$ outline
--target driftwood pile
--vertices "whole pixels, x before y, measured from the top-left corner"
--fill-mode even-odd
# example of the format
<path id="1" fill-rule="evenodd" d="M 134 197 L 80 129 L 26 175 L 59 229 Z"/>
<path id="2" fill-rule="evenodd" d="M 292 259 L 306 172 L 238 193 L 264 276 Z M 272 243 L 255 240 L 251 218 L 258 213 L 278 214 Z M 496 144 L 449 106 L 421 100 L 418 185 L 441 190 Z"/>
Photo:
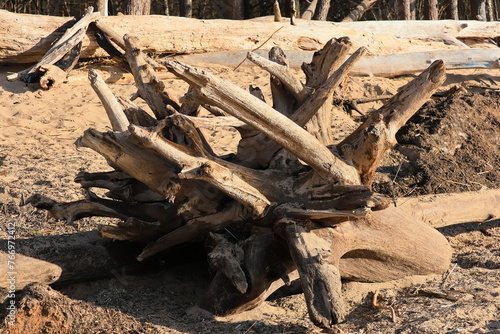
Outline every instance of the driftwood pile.
<path id="1" fill-rule="evenodd" d="M 34 195 L 27 201 L 36 207 L 48 210 L 53 216 L 71 222 L 85 216 L 108 216 L 123 219 L 117 226 L 102 226 L 99 231 L 101 237 L 143 244 L 144 248 L 137 254 L 137 260 L 142 261 L 176 245 L 203 240 L 207 249 L 209 263 L 216 273 L 209 288 L 199 301 L 199 306 L 220 315 L 243 311 L 255 307 L 274 291 L 299 276 L 311 319 L 319 327 L 329 327 L 341 321 L 346 313 L 341 294 L 341 279 L 371 282 L 387 281 L 411 275 L 441 274 L 448 268 L 451 258 L 451 249 L 445 238 L 433 228 L 390 205 L 390 199 L 370 190 L 374 174 L 384 154 L 396 143 L 395 134 L 445 80 L 445 65 L 439 59 L 390 99 L 380 109 L 369 114 L 359 127 L 339 143 L 332 142 L 332 103 L 336 89 L 366 50 L 362 46 L 345 60 L 352 46 L 349 38 L 331 39 L 303 68 L 305 84 L 288 68 L 286 55 L 278 46 L 270 50 L 269 59 L 250 52 L 248 59 L 271 74 L 272 107 L 265 101 L 259 88 L 251 86 L 248 92 L 203 70 L 175 61 L 156 62 L 144 53 L 139 40 L 131 36 L 120 37 L 101 24 L 102 36 L 116 57 L 126 61 L 135 80 L 139 96 L 147 103 L 154 117 L 128 100 L 115 97 L 95 70 L 89 72 L 90 82 L 106 108 L 113 130 L 105 133 L 89 128 L 77 142 L 77 146 L 90 148 L 104 157 L 114 170 L 100 173 L 79 173 L 75 180 L 87 191 L 87 199 L 61 204 L 42 195 Z M 206 127 L 234 127 L 241 135 L 236 153 L 226 156 L 216 156 L 200 129 Z M 171 95 L 155 74 L 155 69 L 166 69 L 190 85 L 189 91 L 180 99 Z M 106 188 L 109 199 L 100 198 L 91 192 L 91 188 Z M 208 110 L 213 116 L 200 118 L 200 108 Z M 25 74 L 39 73 L 40 63 Z M 237 230 L 238 238 L 227 230 Z M 124 51 L 124 59 L 117 47 Z"/>

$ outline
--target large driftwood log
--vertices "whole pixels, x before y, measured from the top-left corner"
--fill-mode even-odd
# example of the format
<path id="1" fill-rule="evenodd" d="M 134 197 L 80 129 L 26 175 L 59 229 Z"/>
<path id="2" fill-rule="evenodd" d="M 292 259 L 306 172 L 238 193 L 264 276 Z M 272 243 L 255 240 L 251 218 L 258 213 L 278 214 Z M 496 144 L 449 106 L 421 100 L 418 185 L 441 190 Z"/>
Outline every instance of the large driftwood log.
<path id="1" fill-rule="evenodd" d="M 218 273 L 199 304 L 221 315 L 254 307 L 269 293 L 297 269 L 303 286 L 311 319 L 319 326 L 328 327 L 342 320 L 345 313 L 341 295 L 341 277 L 363 281 L 383 281 L 416 274 L 442 273 L 450 263 L 451 250 L 445 238 L 431 227 L 403 214 L 396 208 L 389 208 L 389 199 L 370 190 L 373 174 L 383 154 L 395 144 L 395 133 L 445 80 L 444 63 L 436 61 L 377 111 L 371 112 L 359 128 L 336 145 L 330 145 L 329 132 L 320 128 L 331 127 L 329 104 L 335 89 L 366 49 L 360 48 L 343 62 L 351 42 L 346 38 L 329 41 L 310 63 L 303 66 L 307 81 L 303 84 L 289 70 L 282 50 L 274 49 L 270 61 L 249 53 L 249 58 L 270 73 L 276 96 L 272 99 L 281 110 L 276 110 L 263 101 L 257 87 L 248 92 L 203 70 L 175 61 L 162 62 L 166 68 L 191 86 L 188 93 L 177 101 L 171 97 L 146 60 L 137 40 L 125 35 L 124 42 L 128 60 L 141 97 L 147 102 L 157 119 L 144 118 L 144 112 L 132 106 L 127 106 L 126 121 L 116 123 L 116 117 L 124 109 L 116 108 L 110 114 L 117 132 L 102 133 L 94 129 L 88 129 L 76 144 L 96 150 L 117 171 L 113 173 L 83 174 L 76 178 L 86 188 L 105 187 L 115 199 L 123 195 L 123 180 L 128 178 L 130 194 L 125 198 L 151 198 L 144 186 L 164 197 L 151 203 L 133 203 L 127 200 L 111 201 L 90 196 L 85 202 L 57 203 L 40 196 L 31 198 L 30 202 L 68 220 L 90 213 L 120 217 L 125 223 L 101 229 L 101 235 L 121 240 L 136 240 L 148 243 L 136 259 L 142 261 L 168 248 L 208 237 L 211 265 Z M 193 110 L 193 106 L 208 106 L 207 110 L 231 116 L 246 124 L 237 128 L 242 134 L 239 151 L 246 150 L 246 154 L 222 157 L 216 155 L 197 126 L 197 117 L 181 114 Z M 210 232 L 222 233 L 228 227 L 244 229 L 245 224 L 257 226 L 239 242 L 230 246 L 221 237 L 211 236 Z M 274 149 L 265 157 L 249 154 L 261 150 L 263 141 Z M 295 100 L 290 105 L 283 104 L 283 96 Z M 94 85 L 95 89 L 106 91 L 107 87 Z M 131 124 L 123 131 L 127 120 Z"/>
<path id="2" fill-rule="evenodd" d="M 500 51 L 496 48 L 488 48 L 484 49 L 474 48 L 468 49 L 446 50 L 428 50 L 420 52 L 403 52 L 386 55 L 364 57 L 355 63 L 350 75 L 353 76 L 369 76 L 392 77 L 401 75 L 419 73 L 426 69 L 434 60 L 440 59 L 445 62 L 447 70 L 456 69 L 498 69 L 500 66 L 497 61 L 500 57 Z M 234 67 L 245 57 L 247 53 L 243 51 L 228 51 L 226 52 L 218 52 L 186 55 L 175 57 L 176 60 L 198 66 L 202 66 L 210 64 L 216 64 Z M 300 68 L 304 62 L 308 63 L 311 62 L 313 56 L 310 52 L 300 51 L 289 51 L 287 54 L 288 66 L 292 68 Z M 258 50 L 254 52 L 264 57 L 266 52 L 265 50 Z M 246 61 L 244 64 L 249 65 Z"/>
<path id="3" fill-rule="evenodd" d="M 310 49 L 310 41 L 317 41 L 317 50 L 333 37 L 350 36 L 355 48 L 366 46 L 372 55 L 390 54 L 403 51 L 426 51 L 434 45 L 444 47 L 442 42 L 433 42 L 436 38 L 442 40 L 473 37 L 494 38 L 500 35 L 500 24 L 496 22 L 456 21 L 389 21 L 337 23 L 301 20 L 297 19 L 297 26 L 292 26 L 287 22 L 274 22 L 273 16 L 244 21 L 226 20 L 202 20 L 152 15 L 150 16 L 115 16 L 101 17 L 99 21 L 104 23 L 121 36 L 132 31 L 142 42 L 143 47 L 158 54 L 167 53 L 191 53 L 223 51 L 232 50 L 237 46 L 239 50 L 252 50 L 266 40 L 272 32 L 282 27 L 273 40 L 273 44 L 287 50 Z M 73 19 L 68 18 L 37 15 L 16 14 L 0 10 L 0 62 L 26 63 L 37 62 L 62 35 Z M 99 48 L 95 38 L 91 32 L 83 39 L 82 57 L 87 58 L 107 56 L 105 52 Z M 428 39 L 421 44 L 416 38 Z M 380 34 L 385 35 L 382 39 Z M 29 26 L 29 30 L 24 29 Z"/>

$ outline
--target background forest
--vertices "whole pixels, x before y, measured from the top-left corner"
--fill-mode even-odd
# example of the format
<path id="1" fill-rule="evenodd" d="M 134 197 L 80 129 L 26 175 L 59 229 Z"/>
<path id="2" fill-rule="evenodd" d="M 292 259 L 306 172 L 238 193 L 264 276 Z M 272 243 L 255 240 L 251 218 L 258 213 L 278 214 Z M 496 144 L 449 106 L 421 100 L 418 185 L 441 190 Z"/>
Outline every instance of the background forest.
<path id="1" fill-rule="evenodd" d="M 500 0 L 377 0 L 318 0 L 317 12 L 321 7 L 326 14 L 319 18 L 316 12 L 316 19 L 326 19 L 330 21 L 340 21 L 362 2 L 364 6 L 370 7 L 363 16 L 361 20 L 431 19 L 476 19 L 492 21 L 497 19 Z M 215 18 L 244 19 L 262 16 L 272 15 L 274 0 L 108 0 L 108 11 L 111 16 L 120 13 L 133 14 L 133 5 L 140 10 L 134 14 L 149 14 L 180 16 L 190 16 L 198 18 L 211 19 Z M 83 12 L 84 8 L 91 5 L 99 9 L 99 3 L 107 0 L 0 0 L 0 8 L 13 12 L 61 16 L 80 16 Z M 294 0 L 297 12 L 302 13 L 308 8 L 311 2 L 310 0 Z M 290 0 L 278 0 L 284 17 L 290 15 Z M 406 18 L 404 14 L 404 7 L 408 8 Z"/>

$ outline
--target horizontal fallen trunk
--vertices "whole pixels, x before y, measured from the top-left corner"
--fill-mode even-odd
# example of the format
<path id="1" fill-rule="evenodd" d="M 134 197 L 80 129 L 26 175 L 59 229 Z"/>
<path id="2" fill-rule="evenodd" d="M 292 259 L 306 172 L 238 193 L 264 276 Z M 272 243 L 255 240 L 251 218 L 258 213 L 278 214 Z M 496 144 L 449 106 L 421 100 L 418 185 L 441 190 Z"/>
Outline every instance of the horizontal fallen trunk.
<path id="1" fill-rule="evenodd" d="M 354 66 L 350 73 L 351 76 L 368 76 L 391 77 L 408 74 L 412 74 L 423 71 L 436 59 L 440 59 L 445 62 L 447 70 L 454 69 L 496 69 L 500 68 L 500 63 L 496 60 L 500 59 L 500 49 L 496 48 L 492 49 L 471 49 L 439 50 L 416 52 L 406 52 L 361 58 Z M 219 52 L 185 55 L 175 57 L 174 59 L 197 66 L 210 65 L 214 64 L 235 67 L 246 57 L 247 51 L 228 51 L 226 52 Z M 313 52 L 299 51 L 288 51 L 287 56 L 289 66 L 293 68 L 300 68 L 303 62 L 310 62 L 313 56 Z M 267 51 L 263 50 L 258 50 L 254 52 L 260 55 L 264 55 Z M 251 62 L 245 62 L 244 65 L 251 65 Z"/>
<path id="2" fill-rule="evenodd" d="M 15 249 L 14 270 L 9 270 L 11 274 L 6 271 L 7 278 L 13 275 L 16 290 L 22 289 L 28 284 L 35 282 L 50 284 L 59 284 L 85 280 L 109 277 L 125 272 L 137 272 L 159 266 L 159 261 L 136 262 L 135 255 L 141 248 L 140 244 L 133 244 L 129 242 L 116 242 L 100 237 L 96 231 L 67 235 L 43 236 L 32 238 L 15 240 Z M 3 269 L 0 287 L 9 288 L 9 282 L 4 278 Z M 0 255 L 0 260 L 7 265 L 8 254 L 2 251 Z M 1 240 L 1 244 L 6 244 L 5 240 Z"/>
<path id="3" fill-rule="evenodd" d="M 336 23 L 316 21 L 297 20 L 297 26 L 292 26 L 287 22 L 274 22 L 273 16 L 243 21 L 225 20 L 203 20 L 152 15 L 150 16 L 111 16 L 99 18 L 99 22 L 103 22 L 121 36 L 133 31 L 147 51 L 153 51 L 157 54 L 168 53 L 195 53 L 234 50 L 251 50 L 268 39 L 273 32 L 280 28 L 269 45 L 279 46 L 285 50 L 319 50 L 331 37 L 350 36 L 355 49 L 365 45 L 372 55 L 390 54 L 403 51 L 422 51 L 435 48 L 458 48 L 454 46 L 448 46 L 430 39 L 482 37 L 495 37 L 500 35 L 500 22 L 450 21 L 435 21 L 431 22 L 415 21 L 391 21 Z M 0 9 L 0 62 L 24 63 L 37 62 L 75 20 L 69 18 L 38 15 L 16 14 Z M 91 30 L 83 41 L 81 58 L 90 58 L 108 56 L 99 46 Z M 413 39 L 425 38 L 425 43 Z"/>
<path id="4" fill-rule="evenodd" d="M 472 192 L 442 194 L 436 195 L 429 195 L 405 198 L 399 198 L 396 203 L 397 207 L 407 214 L 436 228 L 462 223 L 473 222 L 480 222 L 500 217 L 500 189 L 491 189 Z"/>

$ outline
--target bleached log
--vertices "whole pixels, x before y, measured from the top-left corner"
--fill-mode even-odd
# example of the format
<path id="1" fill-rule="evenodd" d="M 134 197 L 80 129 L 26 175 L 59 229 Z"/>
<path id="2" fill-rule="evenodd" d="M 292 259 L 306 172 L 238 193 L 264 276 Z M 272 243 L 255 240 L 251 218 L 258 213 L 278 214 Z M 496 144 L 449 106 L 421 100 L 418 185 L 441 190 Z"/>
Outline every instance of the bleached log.
<path id="1" fill-rule="evenodd" d="M 146 57 L 143 53 L 137 39 L 128 35 L 124 35 L 124 40 L 127 59 L 133 74 L 138 91 L 139 96 L 145 100 L 155 115 L 158 120 L 160 120 L 172 113 L 168 108 L 169 106 L 178 111 L 180 107 L 175 99 L 169 95 L 163 82 L 157 78 L 151 66 L 147 61 Z"/>
<path id="2" fill-rule="evenodd" d="M 37 72 L 40 66 L 48 65 L 52 65 L 59 60 L 81 42 L 86 33 L 88 25 L 100 17 L 100 13 L 92 13 L 93 8 L 89 7 L 83 17 L 70 28 L 66 30 L 64 34 L 47 52 L 38 62 L 37 64 L 30 68 L 15 74 L 9 76 L 6 78 L 10 81 L 20 80 L 27 81 L 30 74 Z"/>
<path id="3" fill-rule="evenodd" d="M 498 219 L 500 216 L 500 189 L 490 189 L 471 192 L 429 195 L 397 199 L 396 204 L 401 211 L 436 228 L 462 223 L 475 222 L 482 222 L 491 219 Z"/>
<path id="4" fill-rule="evenodd" d="M 496 69 L 500 68 L 500 64 L 497 59 L 500 59 L 500 50 L 496 48 L 490 48 L 484 49 L 474 48 L 472 49 L 436 50 L 430 50 L 419 52 L 401 52 L 388 55 L 372 56 L 366 56 L 360 59 L 354 66 L 350 74 L 352 76 L 369 76 L 392 77 L 401 75 L 418 73 L 424 70 L 435 60 L 440 59 L 444 61 L 447 70 L 456 69 Z M 179 56 L 174 59 L 194 65 L 205 66 L 212 64 L 235 66 L 245 57 L 246 52 L 229 51 L 225 52 L 221 52 L 198 54 Z M 287 58 L 290 68 L 300 68 L 304 62 L 309 63 L 314 55 L 310 52 L 300 51 L 287 51 Z M 263 56 L 265 52 L 264 50 L 258 50 L 254 52 Z M 244 63 L 243 65 L 247 66 L 252 64 Z"/>
<path id="5" fill-rule="evenodd" d="M 169 16 L 148 15 L 150 16 L 114 16 L 102 17 L 98 20 L 108 26 L 119 36 L 132 32 L 140 39 L 145 51 L 153 51 L 158 54 L 167 53 L 192 53 L 234 50 L 236 45 L 239 50 L 252 50 L 269 37 L 270 33 L 283 26 L 272 43 L 285 50 L 298 51 L 304 46 L 300 37 L 319 40 L 323 44 L 335 36 L 350 36 L 354 49 L 364 45 L 369 49 L 372 55 L 389 54 L 403 50 L 412 51 L 423 51 L 438 45 L 443 48 L 443 43 L 429 41 L 422 43 L 409 39 L 421 38 L 428 39 L 442 37 L 445 32 L 454 38 L 487 37 L 493 38 L 500 35 L 500 22 L 452 21 L 388 21 L 340 23 L 309 21 L 297 19 L 297 27 L 290 26 L 289 22 L 274 22 L 274 16 L 241 21 L 233 20 L 201 20 Z M 72 19 L 68 18 L 39 15 L 18 14 L 0 10 L 0 62 L 30 63 L 38 61 L 62 35 Z M 83 40 L 82 58 L 104 57 L 108 55 L 99 48 L 94 37 L 89 33 Z M 204 31 L 203 37 L 197 32 Z M 384 34 L 383 38 L 377 34 Z"/>
<path id="6" fill-rule="evenodd" d="M 97 71 L 90 69 L 89 72 L 89 79 L 91 86 L 94 90 L 98 96 L 102 103 L 105 109 L 111 124 L 113 131 L 120 132 L 125 131 L 129 124 L 129 122 L 123 111 L 121 106 L 117 99 Z"/>

